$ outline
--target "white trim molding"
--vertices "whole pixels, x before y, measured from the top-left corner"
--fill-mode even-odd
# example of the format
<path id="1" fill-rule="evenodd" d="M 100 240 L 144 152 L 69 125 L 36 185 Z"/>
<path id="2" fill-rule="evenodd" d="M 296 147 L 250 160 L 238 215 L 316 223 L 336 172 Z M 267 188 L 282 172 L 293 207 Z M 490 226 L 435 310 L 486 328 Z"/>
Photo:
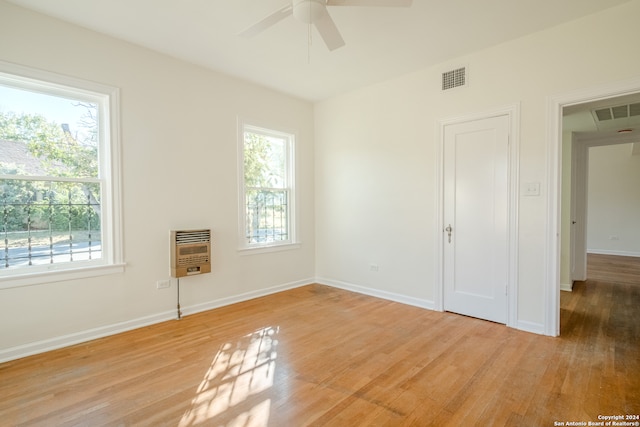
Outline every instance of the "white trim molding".
<path id="1" fill-rule="evenodd" d="M 93 340 L 162 322 L 170 320 L 175 318 L 175 310 L 160 313 L 126 321 L 73 333 L 0 350 L 0 363 L 54 350 Z"/>
<path id="2" fill-rule="evenodd" d="M 392 292 L 381 290 L 337 280 L 321 277 L 316 277 L 316 283 L 319 284 L 329 286 L 382 299 L 431 310 L 434 310 L 434 302 L 430 300 L 422 299 L 408 296 Z"/>
<path id="3" fill-rule="evenodd" d="M 541 335 L 545 335 L 545 329 L 543 324 L 535 322 L 524 321 L 520 320 L 515 326 L 516 329 L 526 332 L 533 333 Z"/>
<path id="4" fill-rule="evenodd" d="M 54 350 L 124 332 L 167 321 L 177 319 L 177 310 L 170 310 L 122 322 L 89 329 L 82 331 L 0 350 L 0 363 Z M 310 278 L 267 288 L 256 291 L 240 294 L 182 308 L 182 315 L 189 315 L 249 300 L 314 283 L 314 279 Z"/>
<path id="5" fill-rule="evenodd" d="M 313 278 L 301 280 L 254 291 L 240 294 L 190 306 L 182 308 L 181 311 L 183 315 L 189 315 L 210 310 L 242 302 L 288 290 L 293 289 L 315 283 Z"/>
<path id="6" fill-rule="evenodd" d="M 573 282 L 569 283 L 561 283 L 560 286 L 560 290 L 563 291 L 568 292 L 572 292 L 573 288 Z"/>
<path id="7" fill-rule="evenodd" d="M 598 249 L 594 248 L 592 249 L 587 249 L 587 253 L 591 254 L 608 255 L 620 256 L 629 257 L 640 257 L 640 252 L 630 251 L 611 250 L 603 249 Z"/>
<path id="8" fill-rule="evenodd" d="M 98 259 L 27 266 L 18 265 L 14 268 L 7 268 L 0 271 L 0 289 L 51 283 L 57 281 L 91 277 L 124 272 L 125 266 L 123 247 L 121 159 L 120 118 L 120 92 L 119 88 L 8 62 L 0 61 L 0 79 L 6 86 L 32 91 L 37 91 L 48 95 L 88 102 L 98 105 L 99 141 L 98 160 L 100 165 L 98 176 L 91 178 L 91 182 L 100 183 L 102 189 L 101 206 L 102 257 Z M 83 178 L 72 177 L 65 180 L 76 182 L 88 182 Z M 44 177 L 29 177 L 45 180 L 52 180 L 53 176 L 48 175 Z"/>

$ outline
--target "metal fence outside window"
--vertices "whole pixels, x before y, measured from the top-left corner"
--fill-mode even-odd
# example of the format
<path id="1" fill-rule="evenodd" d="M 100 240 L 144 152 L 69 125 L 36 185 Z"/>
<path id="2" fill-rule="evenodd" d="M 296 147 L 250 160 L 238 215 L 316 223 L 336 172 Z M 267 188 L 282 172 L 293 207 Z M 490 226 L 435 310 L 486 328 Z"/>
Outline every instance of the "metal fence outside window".
<path id="1" fill-rule="evenodd" d="M 4 180 L 0 181 L 0 215 L 3 249 L 0 255 L 0 269 L 98 259 L 102 257 L 99 191 L 101 186 L 96 183 L 85 183 L 54 181 Z"/>

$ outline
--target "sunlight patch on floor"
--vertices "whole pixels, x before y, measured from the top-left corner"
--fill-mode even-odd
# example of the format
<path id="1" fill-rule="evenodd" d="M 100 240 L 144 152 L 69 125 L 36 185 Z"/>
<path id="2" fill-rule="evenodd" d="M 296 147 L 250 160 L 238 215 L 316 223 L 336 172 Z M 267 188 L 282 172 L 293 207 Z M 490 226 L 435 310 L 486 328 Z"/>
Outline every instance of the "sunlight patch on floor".
<path id="1" fill-rule="evenodd" d="M 180 427 L 193 426 L 217 422 L 229 426 L 236 425 L 258 427 L 267 426 L 271 408 L 271 401 L 261 394 L 273 386 L 277 354 L 277 342 L 278 327 L 266 327 L 242 337 L 235 342 L 228 342 L 220 347 L 201 383 L 198 388 L 189 410 L 185 412 L 179 424 Z"/>

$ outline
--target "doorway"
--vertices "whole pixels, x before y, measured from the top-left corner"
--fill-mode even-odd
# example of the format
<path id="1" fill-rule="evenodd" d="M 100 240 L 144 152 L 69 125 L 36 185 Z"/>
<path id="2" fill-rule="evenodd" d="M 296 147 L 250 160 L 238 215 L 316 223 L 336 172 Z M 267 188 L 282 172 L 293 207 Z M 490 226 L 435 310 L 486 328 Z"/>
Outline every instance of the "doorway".
<path id="1" fill-rule="evenodd" d="M 560 310 L 562 235 L 563 227 L 569 227 L 569 221 L 566 208 L 562 210 L 563 202 L 562 180 L 563 168 L 567 163 L 562 161 L 563 133 L 566 137 L 563 127 L 563 115 L 572 109 L 583 109 L 593 103 L 615 103 L 615 100 L 624 97 L 632 97 L 640 94 L 640 77 L 631 80 L 578 92 L 552 97 L 548 99 L 549 122 L 549 181 L 547 227 L 546 240 L 546 252 L 545 307 L 544 334 L 552 336 L 560 336 Z"/>
<path id="2" fill-rule="evenodd" d="M 617 145 L 640 144 L 640 136 L 633 132 L 626 132 L 620 133 L 616 131 L 615 133 L 605 132 L 580 132 L 574 133 L 571 139 L 571 170 L 570 185 L 563 183 L 564 190 L 570 188 L 570 210 L 562 213 L 563 223 L 568 225 L 569 229 L 568 243 L 565 232 L 561 244 L 561 255 L 569 260 L 561 265 L 561 290 L 571 291 L 573 282 L 587 280 L 588 225 L 589 221 L 588 209 L 588 197 L 590 181 L 590 159 L 597 153 L 605 154 L 612 151 L 605 149 Z M 607 215 L 601 214 L 604 207 L 599 209 L 602 228 L 606 227 Z M 613 185 L 619 190 L 614 193 L 619 193 L 620 189 L 629 188 L 624 182 L 617 183 Z M 610 240 L 620 240 L 619 231 L 610 233 Z M 614 206 L 625 206 L 625 196 L 622 200 L 618 199 Z M 608 245 L 603 245 L 601 236 L 595 249 L 601 249 Z M 614 104 L 622 102 L 620 97 L 607 100 Z M 625 224 L 632 220 L 625 215 L 622 219 Z M 640 115 L 632 121 L 637 121 L 640 128 Z M 631 129 L 626 122 L 622 129 Z M 632 150 L 628 149 L 628 155 L 632 156 Z M 638 94 L 638 103 L 640 106 L 640 94 Z M 568 178 L 565 173 L 563 180 Z M 564 165 L 570 163 L 565 161 Z"/>

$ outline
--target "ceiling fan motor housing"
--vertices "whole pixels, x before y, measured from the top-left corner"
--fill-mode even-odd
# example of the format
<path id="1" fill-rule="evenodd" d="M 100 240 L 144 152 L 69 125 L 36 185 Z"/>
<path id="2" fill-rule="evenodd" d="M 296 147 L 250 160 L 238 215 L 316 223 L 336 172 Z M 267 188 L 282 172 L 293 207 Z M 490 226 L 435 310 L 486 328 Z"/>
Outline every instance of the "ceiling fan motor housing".
<path id="1" fill-rule="evenodd" d="M 296 19 L 306 24 L 313 24 L 325 13 L 326 7 L 325 1 L 321 0 L 299 0 L 294 2 L 293 7 L 293 14 Z"/>
<path id="2" fill-rule="evenodd" d="M 332 51 L 345 45 L 345 42 L 341 35 L 339 30 L 328 12 L 328 6 L 403 7 L 408 7 L 412 4 L 412 0 L 290 0 L 287 4 L 269 15 L 260 21 L 240 33 L 243 37 L 252 37 L 292 15 L 297 20 L 309 26 L 309 31 L 311 31 L 311 24 L 315 27 L 329 50 Z"/>

